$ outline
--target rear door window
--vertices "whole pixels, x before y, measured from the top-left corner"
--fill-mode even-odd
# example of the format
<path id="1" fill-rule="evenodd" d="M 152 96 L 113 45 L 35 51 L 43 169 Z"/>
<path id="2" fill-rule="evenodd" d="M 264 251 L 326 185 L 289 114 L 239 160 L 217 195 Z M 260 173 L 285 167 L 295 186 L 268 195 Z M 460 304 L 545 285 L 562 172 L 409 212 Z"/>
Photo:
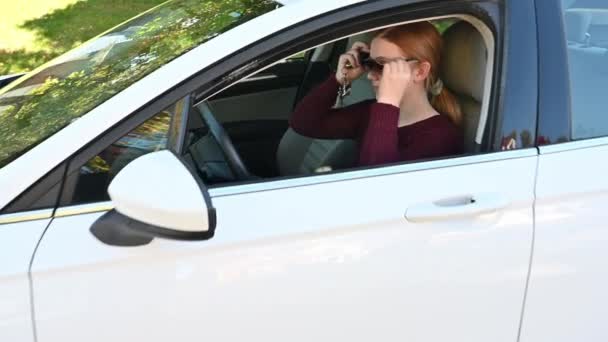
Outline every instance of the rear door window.
<path id="1" fill-rule="evenodd" d="M 567 44 L 571 97 L 571 131 L 572 139 L 577 140 L 597 137 L 608 136 L 608 97 L 605 89 L 608 82 L 608 2 L 604 0 L 562 0 L 562 7 Z"/>

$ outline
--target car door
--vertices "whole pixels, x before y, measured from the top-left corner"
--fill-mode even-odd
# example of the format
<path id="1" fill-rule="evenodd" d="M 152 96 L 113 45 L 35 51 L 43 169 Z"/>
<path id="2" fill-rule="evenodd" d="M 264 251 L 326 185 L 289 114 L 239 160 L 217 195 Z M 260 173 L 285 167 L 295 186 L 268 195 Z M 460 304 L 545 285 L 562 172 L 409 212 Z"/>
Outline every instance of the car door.
<path id="1" fill-rule="evenodd" d="M 55 203 L 61 187 L 61 176 L 65 170 L 61 164 L 56 170 L 48 175 L 25 193 L 18 197 L 0 211 L 0 341 L 35 341 L 35 332 L 32 311 L 33 306 L 30 268 L 37 247 L 41 238 L 51 222 Z"/>
<path id="2" fill-rule="evenodd" d="M 301 181 L 228 188 L 210 193 L 218 218 L 215 236 L 210 241 L 184 242 L 157 239 L 145 247 L 120 247 L 103 245 L 88 230 L 101 213 L 68 215 L 77 208 L 61 209 L 39 247 L 32 268 L 38 341 L 97 341 L 143 339 L 150 341 L 211 339 L 226 341 L 248 338 L 278 341 L 287 339 L 300 341 L 346 339 L 354 341 L 401 339 L 429 341 L 464 338 L 470 341 L 515 340 L 517 333 L 532 240 L 532 210 L 536 155 L 535 150 L 521 150 L 484 158 L 474 157 L 353 173 L 339 177 L 321 176 Z"/>
<path id="3" fill-rule="evenodd" d="M 605 176 L 608 170 L 605 161 L 608 156 L 608 121 L 606 115 L 607 102 L 604 83 L 608 80 L 607 39 L 608 27 L 605 20 L 608 7 L 606 1 L 538 1 L 541 51 L 546 56 L 541 58 L 541 81 L 544 94 L 541 100 L 539 130 L 541 135 L 536 204 L 535 246 L 522 329 L 522 341 L 606 341 L 608 332 L 604 319 L 608 313 L 606 260 L 608 256 L 606 245 L 608 237 L 606 205 L 608 198 L 608 183 Z"/>
<path id="4" fill-rule="evenodd" d="M 0 304 L 0 340 L 7 341 L 26 341 L 34 342 L 34 334 L 31 310 L 32 305 L 29 272 L 29 267 L 36 247 L 44 231 L 50 222 L 52 210 L 40 210 L 42 211 L 0 215 Z"/>
<path id="5" fill-rule="evenodd" d="M 536 78 L 520 77 L 536 67 L 535 48 L 521 54 L 505 54 L 497 47 L 505 72 L 494 76 L 490 89 L 494 90 L 484 145 L 488 153 L 327 174 L 217 187 L 208 192 L 217 214 L 215 234 L 210 240 L 191 242 L 157 239 L 146 245 L 123 247 L 103 244 L 89 231 L 93 224 L 113 204 L 103 201 L 60 205 L 38 248 L 31 268 L 37 341 L 178 340 L 205 340 L 234 341 L 243 339 L 277 341 L 343 340 L 356 341 L 383 340 L 420 340 L 512 341 L 517 339 L 532 245 L 534 186 L 538 156 L 535 147 L 501 152 L 501 144 L 511 133 L 535 126 Z M 535 47 L 535 36 L 521 33 L 534 31 L 534 9 L 523 1 L 508 7 L 509 15 L 520 14 L 521 24 L 509 28 L 508 52 L 519 44 Z M 421 6 L 406 7 L 421 16 L 443 12 Z M 518 133 L 509 146 L 521 147 Z M 334 20 L 344 13 L 333 13 Z M 381 6 L 377 2 L 363 6 Z M 453 7 L 438 8 L 454 11 Z"/>

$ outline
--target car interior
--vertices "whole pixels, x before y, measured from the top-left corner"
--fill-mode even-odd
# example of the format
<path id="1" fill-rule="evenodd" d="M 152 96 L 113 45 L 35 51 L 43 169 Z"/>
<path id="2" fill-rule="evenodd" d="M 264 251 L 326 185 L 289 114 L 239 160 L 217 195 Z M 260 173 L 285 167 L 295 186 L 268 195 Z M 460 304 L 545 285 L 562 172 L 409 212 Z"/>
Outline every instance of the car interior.
<path id="1" fill-rule="evenodd" d="M 184 154 L 187 161 L 195 167 L 207 185 L 215 185 L 220 183 L 312 174 L 353 168 L 357 162 L 358 150 L 356 142 L 351 140 L 333 140 L 315 139 L 300 135 L 288 126 L 289 115 L 299 100 L 313 87 L 327 78 L 335 68 L 338 57 L 357 41 L 370 43 L 375 32 L 368 32 L 351 36 L 343 40 L 327 44 L 285 60 L 258 74 L 251 76 L 207 100 L 196 104 L 189 118 Z M 451 19 L 450 25 L 443 34 L 444 44 L 441 72 L 444 83 L 457 97 L 463 112 L 463 126 L 466 154 L 480 153 L 479 129 L 484 97 L 484 82 L 488 69 L 488 52 L 484 38 L 477 28 L 467 21 Z M 351 94 L 341 104 L 345 106 L 376 97 L 366 76 L 353 82 Z"/>
<path id="2" fill-rule="evenodd" d="M 574 139 L 591 137 L 599 135 L 608 130 L 608 120 L 605 119 L 604 85 L 602 80 L 608 77 L 608 64 L 606 60 L 608 56 L 608 14 L 604 0 L 583 1 L 565 0 L 561 2 L 565 10 L 564 15 L 570 72 L 572 111 L 572 135 Z M 594 127 L 589 127 L 588 122 L 595 122 Z"/>

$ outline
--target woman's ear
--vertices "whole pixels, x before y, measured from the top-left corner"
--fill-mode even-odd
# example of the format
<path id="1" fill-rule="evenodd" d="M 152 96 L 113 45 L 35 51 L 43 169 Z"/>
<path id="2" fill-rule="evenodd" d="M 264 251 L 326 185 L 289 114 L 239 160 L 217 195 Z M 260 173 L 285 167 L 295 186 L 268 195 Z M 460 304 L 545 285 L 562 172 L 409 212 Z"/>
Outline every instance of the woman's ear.
<path id="1" fill-rule="evenodd" d="M 418 81 L 423 81 L 429 77 L 431 69 L 431 66 L 429 62 L 423 61 L 425 62 L 419 62 L 414 74 L 415 80 Z"/>

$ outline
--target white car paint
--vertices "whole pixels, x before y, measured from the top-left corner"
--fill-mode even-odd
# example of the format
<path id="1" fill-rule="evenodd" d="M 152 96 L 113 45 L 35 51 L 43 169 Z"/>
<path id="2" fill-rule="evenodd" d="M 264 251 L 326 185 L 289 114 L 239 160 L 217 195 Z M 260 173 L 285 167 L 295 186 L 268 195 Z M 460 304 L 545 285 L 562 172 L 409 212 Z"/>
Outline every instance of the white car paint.
<path id="1" fill-rule="evenodd" d="M 28 273 L 29 267 L 38 243 L 51 219 L 42 219 L 33 221 L 0 225 L 0 341 L 13 341 L 34 342 L 34 337 L 30 296 L 30 287 Z"/>
<path id="2" fill-rule="evenodd" d="M 605 161 L 608 156 L 608 139 L 603 138 L 594 140 L 542 147 L 538 173 L 536 209 L 536 228 L 534 254 L 522 330 L 521 342 L 540 341 L 608 341 L 608 332 L 605 319 L 608 315 L 608 278 L 605 273 L 608 266 L 608 212 L 606 206 L 608 202 L 608 165 Z"/>
<path id="3" fill-rule="evenodd" d="M 148 154 L 138 158 L 123 168 L 111 182 L 108 188 L 108 192 L 117 211 L 129 217 L 155 226 L 189 232 L 203 232 L 209 230 L 208 209 L 200 188 L 196 181 L 178 158 L 171 152 L 165 150 Z"/>
<path id="4" fill-rule="evenodd" d="M 296 340 L 517 341 L 520 314 L 524 312 L 520 341 L 607 340 L 603 319 L 608 312 L 608 297 L 604 293 L 608 281 L 602 272 L 607 252 L 603 242 L 607 240 L 605 205 L 608 181 L 603 181 L 608 167 L 600 162 L 608 150 L 607 139 L 594 139 L 595 145 L 575 143 L 540 148 L 540 158 L 535 150 L 504 152 L 483 161 L 477 156 L 348 173 L 266 183 L 266 191 L 256 191 L 256 186 L 244 185 L 210 191 L 219 216 L 216 236 L 210 241 L 185 242 L 156 239 L 148 246 L 126 248 L 103 245 L 88 230 L 101 213 L 55 218 L 40 245 L 32 266 L 34 304 L 30 300 L 30 285 L 27 270 L 37 245 L 50 219 L 0 225 L 0 341 L 35 341 L 73 341 L 142 340 L 150 341 L 193 340 Z M 71 153 L 158 94 L 238 47 L 215 39 L 168 64 L 99 107 L 0 171 L 0 208 Z M 293 16 L 278 23 L 280 28 L 322 12 L 303 7 L 295 13 L 286 8 L 279 10 Z M 278 30 L 274 13 L 254 21 L 267 33 Z M 464 198 L 477 198 L 477 205 L 443 208 Z M 533 241 L 535 245 L 525 309 L 523 303 Z M 323 1 L 319 7 L 339 6 L 339 1 Z M 260 33 L 245 35 L 245 42 L 254 42 Z M 23 168 L 33 162 L 40 163 L 41 168 Z M 240 36 L 249 29 L 237 29 Z"/>
<path id="5" fill-rule="evenodd" d="M 350 173 L 342 174 L 342 180 L 315 184 L 316 177 L 309 178 L 309 185 L 230 195 L 211 195 L 219 217 L 215 237 L 209 241 L 183 242 L 158 239 L 145 246 L 126 248 L 107 246 L 95 239 L 88 229 L 101 213 L 56 218 L 42 241 L 32 267 L 38 342 L 61 341 L 242 341 L 244 337 L 253 341 L 453 341 L 516 341 L 532 244 L 533 194 L 537 157 L 535 149 L 499 153 L 482 163 L 477 156 L 399 166 L 401 172 L 372 177 L 349 179 Z M 498 212 L 464 217 L 449 217 L 430 223 L 410 223 L 403 217 L 410 205 L 489 192 L 509 200 L 509 205 Z"/>
<path id="6" fill-rule="evenodd" d="M 244 23 L 221 35 L 221 39 L 215 38 L 179 57 L 143 78 L 52 136 L 0 170 L 0 207 L 4 207 L 14 198 L 70 155 L 114 125 L 144 105 L 151 99 L 155 98 L 209 65 L 260 39 L 305 20 L 363 0 L 323 0 L 315 3 L 315 6 L 310 6 L 305 2 L 298 2 L 278 9 Z M 34 164 L 38 166 L 35 169 L 28 166 Z"/>

